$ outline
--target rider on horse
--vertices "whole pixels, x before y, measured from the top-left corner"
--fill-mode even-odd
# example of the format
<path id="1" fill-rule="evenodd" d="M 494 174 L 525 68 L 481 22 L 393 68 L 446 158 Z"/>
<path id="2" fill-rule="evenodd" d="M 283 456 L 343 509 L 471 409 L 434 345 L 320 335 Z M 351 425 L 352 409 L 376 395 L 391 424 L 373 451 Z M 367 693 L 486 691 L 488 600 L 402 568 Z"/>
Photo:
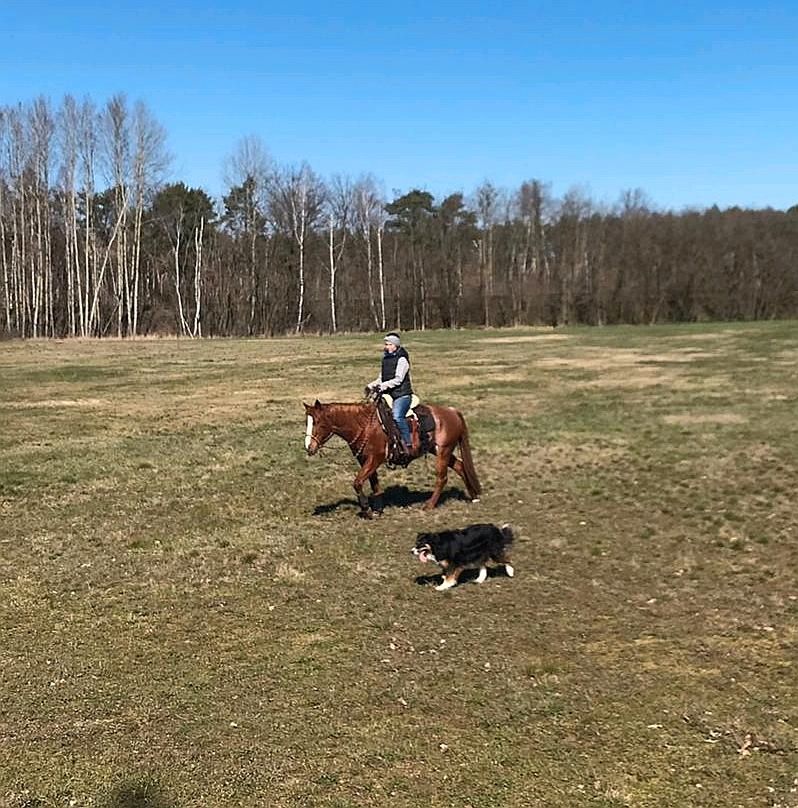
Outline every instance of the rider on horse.
<path id="1" fill-rule="evenodd" d="M 389 332 L 384 339 L 384 349 L 380 377 L 369 383 L 366 389 L 372 392 L 389 392 L 392 398 L 392 415 L 400 433 L 403 446 L 399 448 L 404 455 L 403 460 L 407 461 L 413 457 L 412 441 L 410 429 L 406 416 L 410 406 L 413 393 L 410 372 L 410 365 L 408 352 L 401 344 L 400 336 L 395 332 Z"/>
<path id="2" fill-rule="evenodd" d="M 434 456 L 436 479 L 434 491 L 423 507 L 427 510 L 436 507 L 445 486 L 450 467 L 461 477 L 472 500 L 477 501 L 482 490 L 472 460 L 467 426 L 462 413 L 454 407 L 431 404 L 419 405 L 415 408 L 417 420 L 411 432 L 406 416 L 412 397 L 409 357 L 397 333 L 391 332 L 384 337 L 384 352 L 380 377 L 367 385 L 367 396 L 374 400 L 354 403 L 322 403 L 318 400 L 312 405 L 304 404 L 307 421 L 305 447 L 308 455 L 315 455 L 333 435 L 342 438 L 348 445 L 360 466 L 353 483 L 363 517 L 370 517 L 372 509 L 362 487 L 368 480 L 375 502 L 375 510 L 380 511 L 382 494 L 377 471 L 384 462 L 389 466 L 403 466 L 415 457 L 429 454 Z M 390 391 L 394 395 L 391 412 L 382 396 L 382 391 Z"/>

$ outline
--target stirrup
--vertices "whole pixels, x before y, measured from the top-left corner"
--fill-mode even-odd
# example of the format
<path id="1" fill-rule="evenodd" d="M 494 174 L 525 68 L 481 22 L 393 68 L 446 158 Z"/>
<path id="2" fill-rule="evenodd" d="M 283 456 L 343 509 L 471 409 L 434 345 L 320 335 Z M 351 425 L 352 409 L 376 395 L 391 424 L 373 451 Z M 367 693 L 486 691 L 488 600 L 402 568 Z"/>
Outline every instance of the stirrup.
<path id="1" fill-rule="evenodd" d="M 414 459 L 418 456 L 414 450 L 412 445 L 409 447 L 403 443 L 401 450 L 401 463 L 406 466 Z"/>
<path id="2" fill-rule="evenodd" d="M 387 461 L 388 465 L 406 467 L 415 456 L 412 451 L 408 451 L 402 440 L 401 444 L 394 446 Z"/>

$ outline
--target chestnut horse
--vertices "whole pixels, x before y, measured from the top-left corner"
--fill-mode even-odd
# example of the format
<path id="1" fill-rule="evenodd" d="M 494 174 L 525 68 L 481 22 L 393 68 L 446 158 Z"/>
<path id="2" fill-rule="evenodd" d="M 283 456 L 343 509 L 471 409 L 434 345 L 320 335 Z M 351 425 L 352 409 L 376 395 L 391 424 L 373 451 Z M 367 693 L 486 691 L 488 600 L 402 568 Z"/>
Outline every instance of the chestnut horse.
<path id="1" fill-rule="evenodd" d="M 374 511 L 382 512 L 382 492 L 376 470 L 388 459 L 388 438 L 379 419 L 376 403 L 321 403 L 317 400 L 313 405 L 304 404 L 307 420 L 307 430 L 305 444 L 308 455 L 314 455 L 334 435 L 344 438 L 361 467 L 353 483 L 360 507 L 360 515 L 369 518 L 372 514 L 368 497 L 363 492 L 364 482 L 369 480 L 375 503 Z M 436 506 L 446 483 L 450 466 L 461 476 L 472 501 L 477 501 L 482 490 L 473 465 L 465 420 L 459 411 L 451 407 L 424 404 L 434 420 L 434 434 L 426 451 L 436 456 L 436 479 L 434 491 L 423 507 L 427 511 Z M 458 446 L 461 458 L 455 457 L 454 450 Z"/>

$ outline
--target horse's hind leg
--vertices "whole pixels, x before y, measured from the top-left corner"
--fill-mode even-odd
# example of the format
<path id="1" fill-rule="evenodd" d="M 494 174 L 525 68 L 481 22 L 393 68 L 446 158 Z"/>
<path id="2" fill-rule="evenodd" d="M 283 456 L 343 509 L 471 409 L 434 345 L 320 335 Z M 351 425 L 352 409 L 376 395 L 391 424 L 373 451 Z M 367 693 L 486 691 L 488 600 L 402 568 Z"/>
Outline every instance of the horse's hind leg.
<path id="1" fill-rule="evenodd" d="M 461 460 L 455 456 L 453 452 L 452 452 L 448 462 L 448 466 L 454 470 L 460 477 L 464 483 L 466 482 L 465 477 L 463 464 Z"/>
<path id="2" fill-rule="evenodd" d="M 430 498 L 423 507 L 423 510 L 430 510 L 436 507 L 448 477 L 448 468 L 451 464 L 452 450 L 439 449 L 436 459 L 436 480 L 434 489 Z"/>
<path id="3" fill-rule="evenodd" d="M 448 464 L 459 476 L 462 480 L 466 488 L 467 493 L 469 488 L 467 479 L 466 479 L 463 462 L 458 458 L 457 458 L 452 451 Z M 472 499 L 476 503 L 479 499 Z"/>

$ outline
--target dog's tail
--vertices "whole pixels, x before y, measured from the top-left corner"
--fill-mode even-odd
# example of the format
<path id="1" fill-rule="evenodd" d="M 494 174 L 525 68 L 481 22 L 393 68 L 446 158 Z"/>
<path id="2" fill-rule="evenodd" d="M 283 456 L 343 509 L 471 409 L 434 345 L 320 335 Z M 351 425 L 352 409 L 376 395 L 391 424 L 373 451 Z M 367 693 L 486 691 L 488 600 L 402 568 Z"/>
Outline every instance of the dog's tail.
<path id="1" fill-rule="evenodd" d="M 515 538 L 515 533 L 513 529 L 509 523 L 505 523 L 499 528 L 505 540 L 505 545 L 508 546 L 512 544 Z"/>

